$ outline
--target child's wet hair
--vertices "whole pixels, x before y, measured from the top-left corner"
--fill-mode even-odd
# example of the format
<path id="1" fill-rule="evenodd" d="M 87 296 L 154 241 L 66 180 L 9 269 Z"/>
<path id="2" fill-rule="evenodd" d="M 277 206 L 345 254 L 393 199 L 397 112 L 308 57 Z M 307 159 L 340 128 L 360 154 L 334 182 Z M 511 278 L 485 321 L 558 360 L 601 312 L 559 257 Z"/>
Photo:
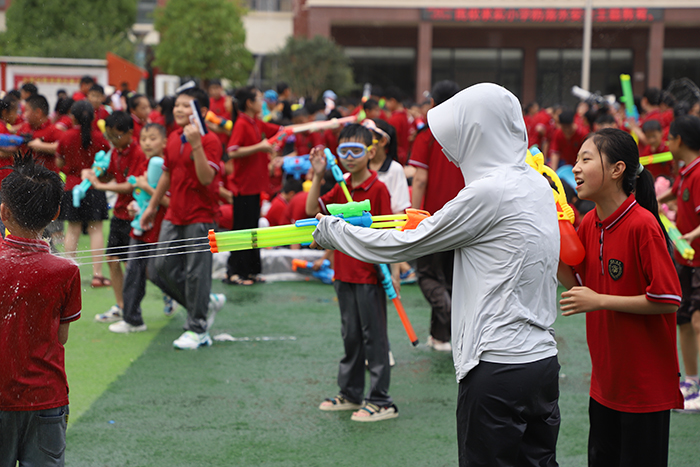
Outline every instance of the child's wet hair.
<path id="1" fill-rule="evenodd" d="M 24 154 L 18 152 L 14 157 L 14 165 L 6 167 L 12 170 L 3 181 L 0 191 L 2 202 L 11 212 L 13 217 L 22 227 L 34 231 L 41 231 L 53 220 L 58 211 L 64 191 L 64 185 L 58 174 L 35 162 L 31 151 Z"/>
<path id="2" fill-rule="evenodd" d="M 341 131 L 338 138 L 339 142 L 345 140 L 349 140 L 360 141 L 368 147 L 373 144 L 373 135 L 372 131 L 366 128 L 360 124 L 351 124 L 344 127 Z"/>

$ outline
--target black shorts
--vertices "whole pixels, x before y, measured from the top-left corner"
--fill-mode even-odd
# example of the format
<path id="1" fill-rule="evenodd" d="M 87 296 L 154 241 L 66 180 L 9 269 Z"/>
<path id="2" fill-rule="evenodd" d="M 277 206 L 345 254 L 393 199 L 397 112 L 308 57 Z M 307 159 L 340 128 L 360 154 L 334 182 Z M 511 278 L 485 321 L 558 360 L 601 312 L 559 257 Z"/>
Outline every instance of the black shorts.
<path id="1" fill-rule="evenodd" d="M 677 311 L 677 324 L 680 325 L 690 323 L 694 312 L 700 311 L 700 268 L 696 268 L 682 265 L 677 265 L 677 270 L 681 286 L 682 294 L 681 304 Z"/>
<path id="2" fill-rule="evenodd" d="M 59 219 L 71 222 L 83 222 L 100 221 L 108 219 L 108 207 L 105 192 L 93 189 L 89 189 L 86 193 L 85 197 L 81 202 L 78 208 L 73 207 L 73 198 L 71 190 L 65 191 L 62 198 L 61 207 L 61 211 Z"/>
<path id="3" fill-rule="evenodd" d="M 126 220 L 112 217 L 110 224 L 110 228 L 106 253 L 106 256 L 117 257 L 122 260 L 126 260 L 128 255 L 130 242 L 131 220 Z"/>

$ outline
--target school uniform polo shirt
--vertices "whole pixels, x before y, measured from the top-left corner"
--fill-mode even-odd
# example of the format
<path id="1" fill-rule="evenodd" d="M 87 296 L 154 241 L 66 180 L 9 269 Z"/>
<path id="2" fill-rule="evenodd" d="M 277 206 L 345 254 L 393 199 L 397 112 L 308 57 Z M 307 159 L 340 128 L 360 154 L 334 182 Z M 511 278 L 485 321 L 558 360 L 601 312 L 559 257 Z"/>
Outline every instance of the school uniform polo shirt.
<path id="1" fill-rule="evenodd" d="M 0 411 L 32 411 L 60 407 L 68 404 L 68 387 L 65 371 L 64 347 L 57 340 L 59 325 L 79 319 L 81 310 L 81 286 L 79 269 L 75 262 L 51 254 L 48 244 L 44 241 L 20 238 L 10 234 L 4 240 L 0 240 L 0 324 L 0 360 L 2 367 L 0 374 Z"/>
<path id="2" fill-rule="evenodd" d="M 646 413 L 683 407 L 683 398 L 678 387 L 678 361 L 676 343 L 676 314 L 640 315 L 607 310 L 597 310 L 586 314 L 587 338 L 592 364 L 590 397 L 612 410 L 635 413 Z M 654 216 L 636 202 L 632 194 L 614 213 L 604 220 L 598 218 L 596 210 L 590 211 L 583 219 L 578 234 L 586 250 L 586 260 L 574 269 L 582 284 L 600 294 L 627 296 L 645 295 L 648 301 L 680 305 L 681 291 L 674 265 L 667 250 L 664 235 Z"/>
<path id="3" fill-rule="evenodd" d="M 219 185 L 215 180 L 208 185 L 202 185 L 197 177 L 192 152 L 192 147 L 189 142 L 182 143 L 181 138 L 184 128 L 180 128 L 168 138 L 164 160 L 163 170 L 170 172 L 170 202 L 165 219 L 176 225 L 189 225 L 197 223 L 213 223 L 218 209 L 218 197 Z M 210 132 L 201 137 L 203 149 L 209 165 L 217 172 L 219 172 L 222 149 L 220 142 L 214 133 Z"/>
<path id="4" fill-rule="evenodd" d="M 127 182 L 129 176 L 138 176 L 144 173 L 147 167 L 147 161 L 145 155 L 137 142 L 132 140 L 131 144 L 122 150 L 113 149 L 110 159 L 110 163 L 107 172 L 113 176 L 116 183 L 123 183 Z M 127 207 L 134 199 L 132 193 L 119 193 L 114 208 L 114 216 L 123 220 L 130 220 Z"/>
<path id="5" fill-rule="evenodd" d="M 465 185 L 463 173 L 451 162 L 445 156 L 440 145 L 433 136 L 429 128 L 418 133 L 415 138 L 409 165 L 422 168 L 428 171 L 428 178 L 423 201 L 423 209 L 433 214 L 443 207 L 446 203 L 454 198 Z"/>
<path id="6" fill-rule="evenodd" d="M 60 130 L 47 119 L 42 125 L 35 129 L 27 121 L 19 128 L 18 133 L 20 135 L 30 135 L 32 139 L 40 139 L 45 142 L 50 143 L 58 141 L 64 133 Z M 34 155 L 36 160 L 47 168 L 57 173 L 59 172 L 59 170 L 55 163 L 55 155 L 41 152 L 35 152 Z M 21 145 L 20 150 L 24 152 L 29 149 L 26 145 Z"/>
<path id="7" fill-rule="evenodd" d="M 389 192 L 385 185 L 378 178 L 376 172 L 370 171 L 371 175 L 367 180 L 357 187 L 353 187 L 350 176 L 346 175 L 346 184 L 353 201 L 358 201 L 370 200 L 372 215 L 385 215 L 392 214 L 391 207 L 391 200 Z M 344 282 L 362 284 L 377 284 L 377 274 L 375 265 L 363 262 L 336 250 L 334 267 L 336 279 Z M 336 184 L 331 190 L 319 199 L 319 203 L 324 214 L 329 214 L 326 208 L 327 204 L 344 204 L 348 202 L 339 184 Z"/>
<path id="8" fill-rule="evenodd" d="M 265 192 L 269 186 L 269 175 L 268 166 L 271 156 L 266 152 L 261 151 L 245 157 L 233 159 L 234 170 L 230 180 L 236 187 L 240 196 L 255 195 Z M 280 127 L 249 116 L 241 111 L 236 120 L 227 148 L 228 153 L 243 147 L 248 147 L 259 143 L 265 138 L 269 138 L 275 135 Z"/>
<path id="9" fill-rule="evenodd" d="M 700 225 L 700 156 L 687 166 L 681 169 L 673 185 L 672 190 L 676 197 L 677 203 L 677 208 L 676 225 L 681 234 L 686 234 L 690 232 Z M 691 247 L 698 253 L 693 260 L 684 259 L 674 248 L 674 258 L 679 264 L 692 267 L 696 267 L 700 266 L 700 239 L 696 239 L 691 243 Z"/>

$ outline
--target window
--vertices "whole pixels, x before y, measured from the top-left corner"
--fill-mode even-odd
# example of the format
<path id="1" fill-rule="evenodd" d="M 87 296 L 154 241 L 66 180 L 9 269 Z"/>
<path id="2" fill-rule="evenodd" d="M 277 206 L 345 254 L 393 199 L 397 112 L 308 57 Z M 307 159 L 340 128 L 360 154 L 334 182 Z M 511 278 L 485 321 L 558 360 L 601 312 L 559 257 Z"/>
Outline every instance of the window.
<path id="1" fill-rule="evenodd" d="M 502 85 L 519 97 L 522 92 L 523 51 L 519 49 L 457 49 L 435 48 L 432 52 L 432 83 L 447 79 L 455 81 L 460 87 L 464 88 L 480 82 L 492 82 Z"/>

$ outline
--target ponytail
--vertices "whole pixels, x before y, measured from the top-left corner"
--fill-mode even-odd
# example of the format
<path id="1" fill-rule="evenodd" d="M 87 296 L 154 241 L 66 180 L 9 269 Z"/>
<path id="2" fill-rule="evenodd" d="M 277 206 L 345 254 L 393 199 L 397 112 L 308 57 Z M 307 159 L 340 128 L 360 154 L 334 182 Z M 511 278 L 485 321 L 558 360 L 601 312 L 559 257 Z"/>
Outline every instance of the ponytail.
<path id="1" fill-rule="evenodd" d="M 94 118 L 94 110 L 91 104 L 87 100 L 82 100 L 74 103 L 71 109 L 71 113 L 81 128 L 81 142 L 83 149 L 88 149 L 92 143 L 91 131 L 92 133 L 92 122 Z"/>

